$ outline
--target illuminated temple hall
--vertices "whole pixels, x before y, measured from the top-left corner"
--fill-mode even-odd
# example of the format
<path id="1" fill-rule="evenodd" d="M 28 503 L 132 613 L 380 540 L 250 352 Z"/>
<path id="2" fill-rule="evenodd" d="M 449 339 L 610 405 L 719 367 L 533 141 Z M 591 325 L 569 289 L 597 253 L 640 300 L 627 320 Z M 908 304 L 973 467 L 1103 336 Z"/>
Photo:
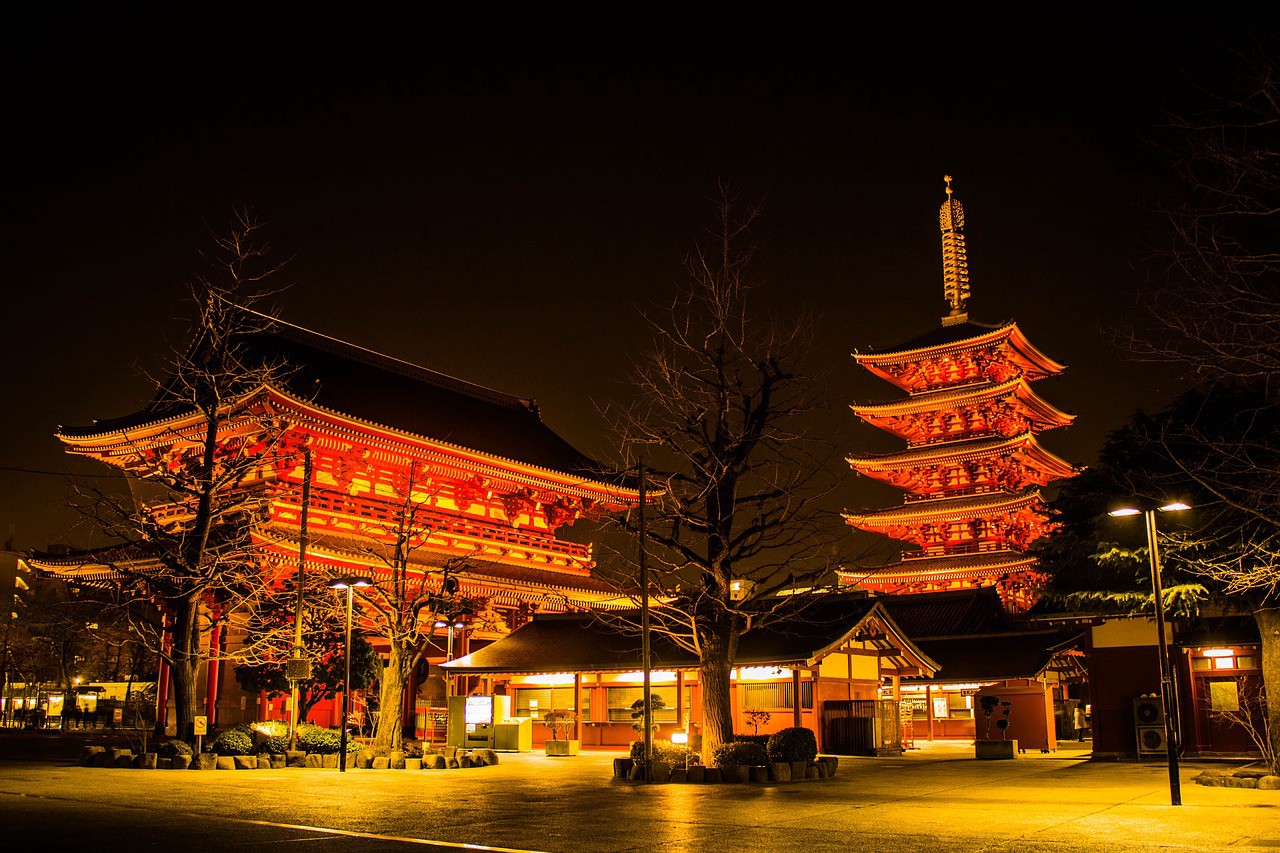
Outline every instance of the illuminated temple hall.
<path id="1" fill-rule="evenodd" d="M 914 545 L 898 562 L 877 569 L 843 571 L 842 583 L 875 592 L 897 594 L 995 586 L 1009 611 L 1023 612 L 1034 603 L 1043 578 L 1027 548 L 1046 531 L 1040 487 L 1076 473 L 1072 466 L 1040 445 L 1037 434 L 1072 423 L 1073 417 L 1038 396 L 1031 383 L 1061 373 L 1065 368 L 1036 349 L 1013 321 L 993 326 L 972 322 L 968 317 L 969 285 L 963 209 L 947 178 L 947 197 L 940 210 L 945 295 L 950 308 L 940 327 L 901 344 L 854 355 L 858 364 L 909 394 L 893 402 L 851 407 L 859 418 L 908 442 L 905 449 L 884 455 L 852 455 L 848 460 L 854 471 L 905 490 L 903 505 L 845 516 L 848 524 Z"/>
<path id="2" fill-rule="evenodd" d="M 420 532 L 409 567 L 437 589 L 442 560 L 467 556 L 468 570 L 456 576 L 471 610 L 439 628 L 433 653 L 413 674 L 405 696 L 418 698 L 417 728 L 422 731 L 424 708 L 443 704 L 443 680 L 426 678 L 450 654 L 461 656 L 519 627 L 534 613 L 616 606 L 617 590 L 593 576 L 592 546 L 560 537 L 561 530 L 578 519 L 626 509 L 638 496 L 545 425 L 535 402 L 486 388 L 279 321 L 259 316 L 262 327 L 244 342 L 244 358 L 289 365 L 288 371 L 234 403 L 245 411 L 221 435 L 220 452 L 237 453 L 259 440 L 263 413 L 288 424 L 281 443 L 286 453 L 269 457 L 245 485 L 267 497 L 266 520 L 252 531 L 263 573 L 279 582 L 294 575 L 298 562 L 304 471 L 302 448 L 310 454 L 313 472 L 308 513 L 307 570 L 327 577 L 378 576 L 388 570 L 374 552 L 394 546 L 395 515 L 406 488 L 413 490 Z M 157 401 L 135 414 L 81 428 L 62 428 L 58 435 L 67 451 L 139 473 L 158 458 L 181 466 L 199 444 L 205 421 L 200 415 Z M 284 701 L 249 696 L 246 703 L 225 659 L 244 643 L 243 628 L 233 617 L 212 633 L 207 678 L 201 677 L 203 711 L 214 725 L 288 716 Z M 113 572 L 103 559 L 74 555 L 33 557 L 31 566 L 72 581 L 109 582 Z M 332 702 L 323 702 L 310 716 L 315 723 L 336 724 Z M 169 681 L 162 668 L 158 702 L 163 715 Z M 211 596 L 204 605 L 216 619 L 221 603 Z M 405 704 L 405 723 L 414 719 L 415 709 Z"/>

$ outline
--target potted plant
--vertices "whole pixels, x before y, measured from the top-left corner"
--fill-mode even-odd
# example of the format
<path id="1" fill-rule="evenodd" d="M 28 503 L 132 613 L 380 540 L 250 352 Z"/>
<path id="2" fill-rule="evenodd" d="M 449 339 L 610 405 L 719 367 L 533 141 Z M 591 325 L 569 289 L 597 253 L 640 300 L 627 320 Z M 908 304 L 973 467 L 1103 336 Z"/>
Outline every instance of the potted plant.
<path id="1" fill-rule="evenodd" d="M 581 741 L 570 738 L 577 715 L 571 711 L 556 711 L 552 710 L 543 716 L 543 724 L 548 728 L 550 736 L 545 743 L 546 756 L 573 756 L 578 755 Z"/>
<path id="2" fill-rule="evenodd" d="M 1014 759 L 1017 754 L 1017 740 L 1008 738 L 1012 702 L 1002 700 L 997 696 L 988 694 L 979 697 L 979 705 L 986 718 L 984 738 L 975 739 L 975 758 L 982 760 L 1003 760 Z M 995 741 L 990 735 L 991 723 L 997 709 L 1002 711 L 995 724 L 1001 733 L 1001 739 Z"/>

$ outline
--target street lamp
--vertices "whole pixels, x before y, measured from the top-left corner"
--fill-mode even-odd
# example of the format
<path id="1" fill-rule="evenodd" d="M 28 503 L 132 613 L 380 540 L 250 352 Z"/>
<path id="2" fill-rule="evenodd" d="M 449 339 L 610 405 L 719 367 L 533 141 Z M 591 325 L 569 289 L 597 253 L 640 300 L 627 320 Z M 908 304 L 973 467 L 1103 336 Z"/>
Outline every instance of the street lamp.
<path id="1" fill-rule="evenodd" d="M 1111 517 L 1126 517 L 1142 514 L 1145 520 L 1152 585 L 1155 605 L 1161 690 L 1168 764 L 1171 805 L 1181 806 L 1181 798 L 1176 736 L 1173 682 L 1165 631 L 1165 615 L 1157 536 L 1156 512 L 1177 512 L 1192 509 L 1188 504 L 1181 502 L 1171 502 L 1157 508 L 1138 509 L 1131 507 L 1118 508 L 1109 512 Z"/>
<path id="2" fill-rule="evenodd" d="M 346 590 L 346 614 L 342 716 L 340 734 L 339 771 L 345 773 L 347 760 L 347 729 L 349 717 L 350 694 L 351 690 L 350 681 L 352 625 L 354 588 L 372 586 L 373 580 L 366 577 L 349 577 L 336 579 L 330 584 L 331 588 Z"/>

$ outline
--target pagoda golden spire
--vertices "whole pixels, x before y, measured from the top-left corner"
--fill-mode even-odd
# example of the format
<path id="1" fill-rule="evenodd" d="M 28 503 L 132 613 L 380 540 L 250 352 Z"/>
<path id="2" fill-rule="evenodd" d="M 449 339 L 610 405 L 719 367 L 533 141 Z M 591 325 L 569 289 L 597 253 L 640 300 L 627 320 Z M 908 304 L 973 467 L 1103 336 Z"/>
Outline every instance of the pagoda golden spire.
<path id="1" fill-rule="evenodd" d="M 951 183 L 953 178 L 947 174 L 944 178 L 946 185 L 946 199 L 940 208 L 939 220 L 942 237 L 944 285 L 944 295 L 950 306 L 950 313 L 942 318 L 943 325 L 951 325 L 964 322 L 968 319 L 967 308 L 970 292 L 966 247 L 963 233 L 964 213 L 962 204 L 954 198 Z"/>

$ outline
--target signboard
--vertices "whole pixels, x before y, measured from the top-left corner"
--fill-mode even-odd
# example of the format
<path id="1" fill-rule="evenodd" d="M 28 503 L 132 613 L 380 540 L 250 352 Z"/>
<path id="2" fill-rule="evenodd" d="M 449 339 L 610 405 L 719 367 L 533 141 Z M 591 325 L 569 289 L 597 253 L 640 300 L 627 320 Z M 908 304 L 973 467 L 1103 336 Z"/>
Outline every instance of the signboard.
<path id="1" fill-rule="evenodd" d="M 490 726 L 493 722 L 493 698 L 489 696 L 471 696 L 466 698 L 464 718 L 466 724 L 471 725 L 485 724 Z"/>
<path id="2" fill-rule="evenodd" d="M 194 735 L 207 735 L 208 731 L 208 720 L 207 716 L 195 716 L 193 720 L 194 730 Z"/>
<path id="3" fill-rule="evenodd" d="M 286 661 L 286 678 L 291 681 L 308 680 L 312 678 L 312 661 L 308 658 L 295 657 L 291 658 Z"/>
<path id="4" fill-rule="evenodd" d="M 121 725 L 123 721 L 123 710 L 120 708 L 113 708 L 113 724 L 117 725 Z"/>

